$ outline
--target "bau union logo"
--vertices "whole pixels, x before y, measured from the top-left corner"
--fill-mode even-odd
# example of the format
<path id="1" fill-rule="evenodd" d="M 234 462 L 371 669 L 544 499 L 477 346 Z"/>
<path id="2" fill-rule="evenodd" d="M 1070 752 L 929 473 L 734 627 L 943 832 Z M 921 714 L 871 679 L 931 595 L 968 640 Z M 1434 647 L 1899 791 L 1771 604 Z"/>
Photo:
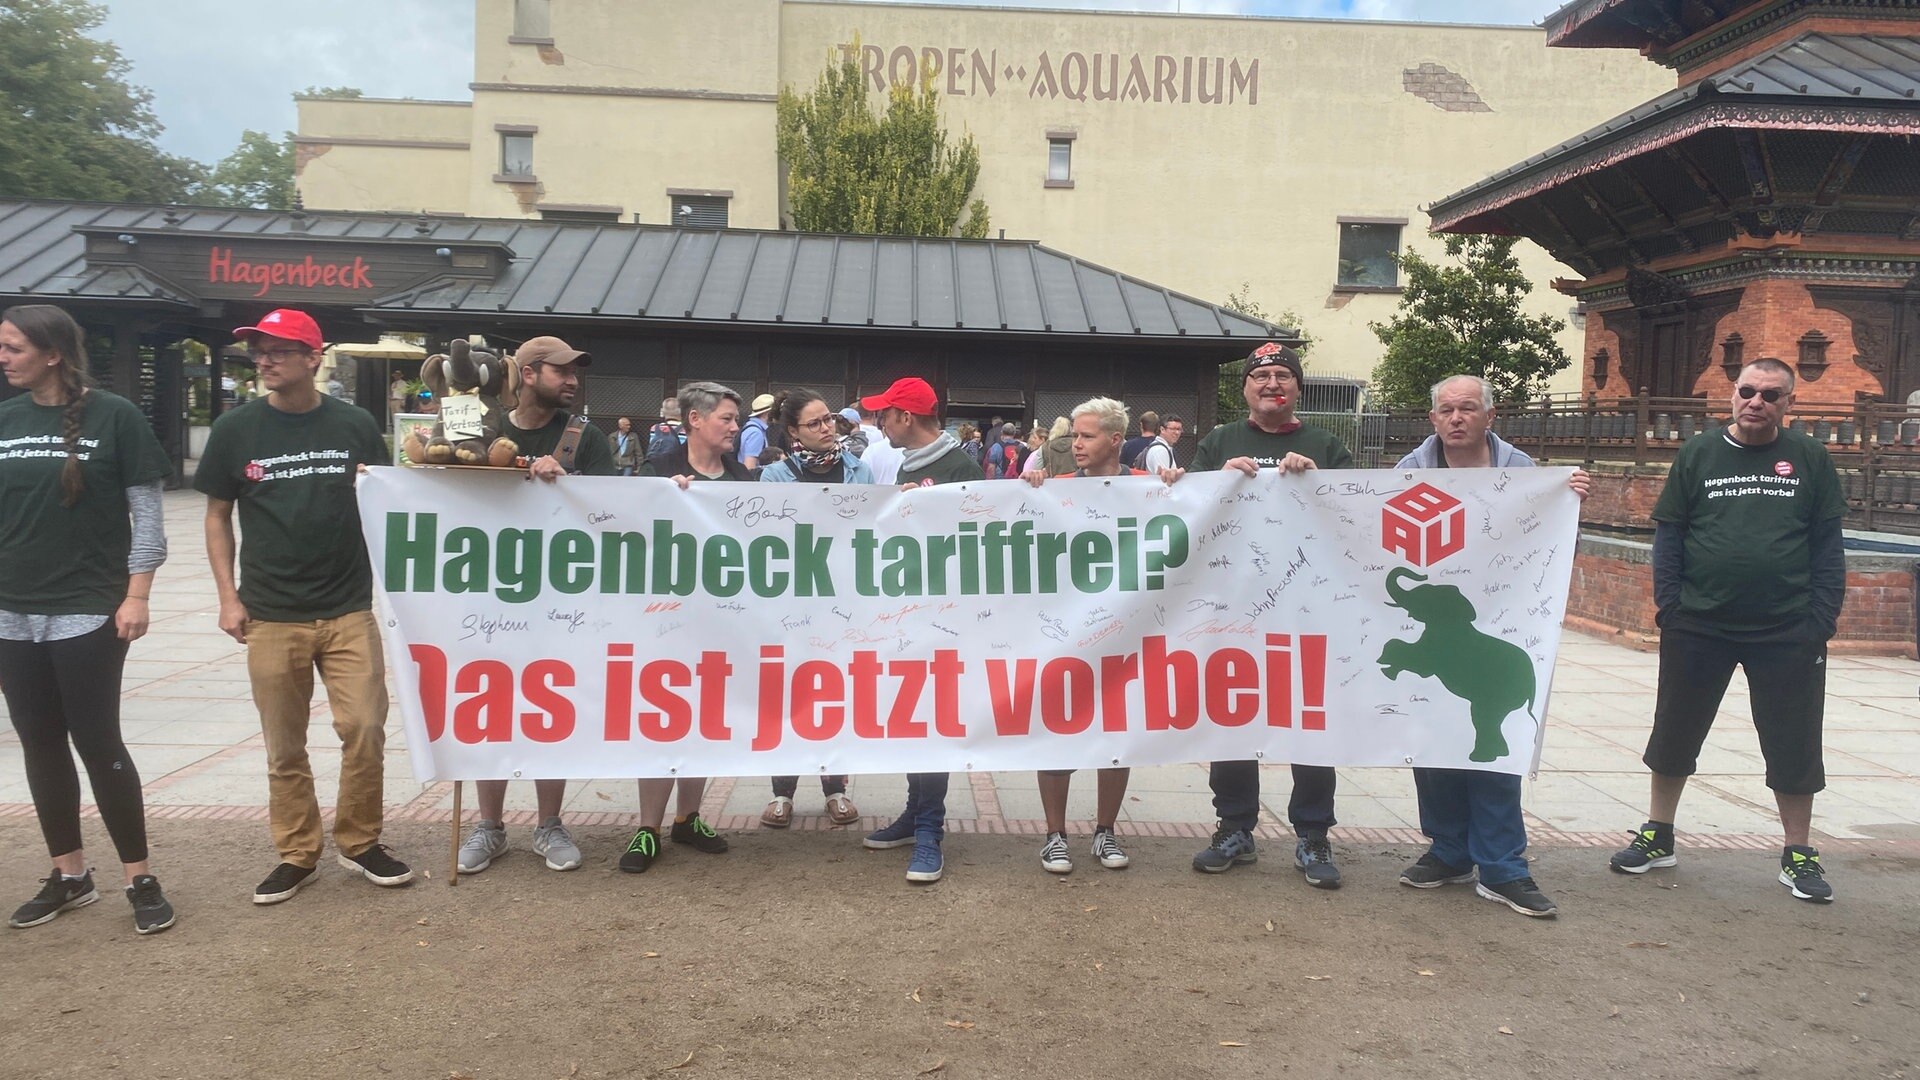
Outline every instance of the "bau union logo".
<path id="1" fill-rule="evenodd" d="M 1415 566 L 1430 566 L 1464 549 L 1466 532 L 1466 513 L 1461 500 L 1427 483 L 1421 483 L 1390 498 L 1382 509 L 1382 545 L 1388 552 L 1400 555 Z"/>
<path id="2" fill-rule="evenodd" d="M 1388 639 L 1377 660 L 1384 675 L 1395 681 L 1401 672 L 1437 679 L 1449 694 L 1466 702 L 1475 736 L 1469 761 L 1492 762 L 1509 755 L 1509 746 L 1501 730 L 1508 716 L 1523 706 L 1532 718 L 1537 685 L 1531 656 L 1518 646 L 1475 627 L 1478 614 L 1471 600 L 1456 585 L 1428 583 L 1428 576 L 1402 566 L 1389 569 L 1383 586 L 1391 606 L 1402 609 L 1422 630 L 1417 640 Z M 1424 568 L 1465 549 L 1466 511 L 1460 499 L 1423 482 L 1388 499 L 1382 511 L 1382 547 Z"/>
<path id="3" fill-rule="evenodd" d="M 265 479 L 266 473 L 266 467 L 258 461 L 249 461 L 244 470 L 244 475 L 250 482 L 259 482 Z"/>

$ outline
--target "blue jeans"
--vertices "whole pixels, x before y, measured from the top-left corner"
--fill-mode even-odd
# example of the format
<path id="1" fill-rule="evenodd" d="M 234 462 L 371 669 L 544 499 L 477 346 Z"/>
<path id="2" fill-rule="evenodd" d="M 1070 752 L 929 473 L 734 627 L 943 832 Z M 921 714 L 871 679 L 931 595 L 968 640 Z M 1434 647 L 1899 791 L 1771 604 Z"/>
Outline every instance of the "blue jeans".
<path id="1" fill-rule="evenodd" d="M 945 773 L 908 774 L 908 807 L 913 813 L 916 833 L 932 832 L 936 842 L 943 838 L 949 775 Z"/>
<path id="2" fill-rule="evenodd" d="M 1524 854 L 1528 843 L 1521 805 L 1521 776 L 1477 770 L 1416 768 L 1414 774 L 1422 832 L 1432 840 L 1431 853 L 1452 868 L 1478 867 L 1482 884 L 1495 885 L 1530 876 Z"/>

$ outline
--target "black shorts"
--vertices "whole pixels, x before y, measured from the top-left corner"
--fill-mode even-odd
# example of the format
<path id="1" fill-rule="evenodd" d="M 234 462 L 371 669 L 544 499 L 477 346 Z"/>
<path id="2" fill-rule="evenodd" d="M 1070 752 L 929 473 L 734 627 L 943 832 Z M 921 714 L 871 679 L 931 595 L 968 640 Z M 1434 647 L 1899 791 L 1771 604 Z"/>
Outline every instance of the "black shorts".
<path id="1" fill-rule="evenodd" d="M 1809 795 L 1825 788 L 1822 740 L 1826 667 L 1825 641 L 1739 642 L 1673 627 L 1662 631 L 1656 711 L 1643 761 L 1655 774 L 1690 777 L 1696 770 L 1696 762 L 1737 664 L 1746 672 L 1755 725 L 1766 766 L 1766 784 L 1778 794 Z"/>

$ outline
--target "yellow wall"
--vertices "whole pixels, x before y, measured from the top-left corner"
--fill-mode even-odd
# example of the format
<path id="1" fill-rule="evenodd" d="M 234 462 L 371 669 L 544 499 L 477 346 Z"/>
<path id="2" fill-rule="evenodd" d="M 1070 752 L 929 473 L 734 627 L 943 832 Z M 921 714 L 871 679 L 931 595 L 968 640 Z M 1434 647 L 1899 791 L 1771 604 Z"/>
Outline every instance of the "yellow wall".
<path id="1" fill-rule="evenodd" d="M 981 187 L 995 228 L 1215 302 L 1244 285 L 1268 311 L 1293 310 L 1318 340 L 1309 371 L 1365 378 L 1381 349 L 1366 324 L 1392 315 L 1398 296 L 1337 292 L 1338 216 L 1407 218 L 1404 243 L 1436 255 L 1421 207 L 1671 88 L 1673 75 L 1625 50 L 1549 50 L 1536 29 L 767 0 L 703 0 L 699 3 L 568 0 L 552 3 L 552 46 L 509 43 L 513 0 L 476 0 L 475 83 L 616 90 L 569 94 L 480 89 L 464 117 L 470 145 L 458 183 L 449 181 L 451 151 L 337 147 L 306 165 L 300 184 L 310 207 L 417 208 L 429 194 L 475 216 L 537 216 L 539 203 L 620 206 L 624 220 L 665 221 L 669 188 L 732 190 L 730 222 L 739 228 L 779 224 L 774 108 L 768 99 L 782 83 L 805 90 L 840 44 L 859 40 L 904 77 L 935 61 L 949 129 L 973 133 L 983 152 Z M 452 110 L 395 112 L 377 122 L 354 110 L 302 102 L 302 136 L 415 127 L 416 137 L 444 138 Z M 1446 111 L 1407 92 L 1404 73 L 1437 64 L 1465 80 L 1492 111 Z M 499 124 L 534 124 L 536 187 L 498 184 Z M 1151 95 L 1170 68 L 1178 101 L 1098 100 L 1112 56 L 1129 73 L 1137 54 Z M 1566 318 L 1572 302 L 1545 286 L 1569 271 L 1526 243 L 1521 261 L 1537 285 L 1530 310 Z M 1049 129 L 1074 131 L 1074 188 L 1044 188 Z M 1185 73 L 1204 58 L 1243 78 L 1209 105 Z M 1570 328 L 1562 343 L 1577 360 L 1581 336 Z M 1087 101 L 1067 96 L 1084 69 Z M 1558 389 L 1578 389 L 1577 370 Z"/>

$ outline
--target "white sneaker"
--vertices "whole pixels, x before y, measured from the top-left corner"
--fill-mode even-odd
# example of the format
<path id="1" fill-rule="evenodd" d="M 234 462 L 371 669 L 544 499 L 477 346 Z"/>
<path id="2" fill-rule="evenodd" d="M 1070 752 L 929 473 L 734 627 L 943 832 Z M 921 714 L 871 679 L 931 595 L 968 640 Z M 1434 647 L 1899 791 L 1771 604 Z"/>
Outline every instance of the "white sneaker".
<path id="1" fill-rule="evenodd" d="M 494 859 L 507 852 L 508 844 L 503 824 L 482 819 L 476 823 L 459 849 L 457 863 L 459 873 L 466 874 L 481 872 L 488 868 Z"/>
<path id="2" fill-rule="evenodd" d="M 578 868 L 582 863 L 582 853 L 559 817 L 555 816 L 546 820 L 535 832 L 533 850 L 544 858 L 548 868 L 557 871 L 568 871 Z"/>
<path id="3" fill-rule="evenodd" d="M 1074 868 L 1070 856 L 1067 840 L 1064 833 L 1050 833 L 1041 851 L 1042 868 L 1051 873 L 1062 874 L 1070 873 Z"/>
<path id="4" fill-rule="evenodd" d="M 1108 829 L 1096 829 L 1092 843 L 1091 853 L 1100 861 L 1102 866 L 1111 869 L 1121 869 L 1130 866 L 1130 859 L 1121 848 L 1112 830 Z"/>

